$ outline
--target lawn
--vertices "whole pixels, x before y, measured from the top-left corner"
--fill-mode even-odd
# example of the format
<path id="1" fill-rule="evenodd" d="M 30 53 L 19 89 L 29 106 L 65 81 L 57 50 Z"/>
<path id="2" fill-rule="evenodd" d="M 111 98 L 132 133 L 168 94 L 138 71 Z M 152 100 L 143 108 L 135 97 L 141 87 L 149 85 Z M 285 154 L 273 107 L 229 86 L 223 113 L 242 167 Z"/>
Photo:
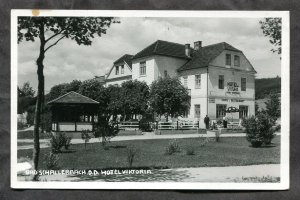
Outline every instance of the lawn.
<path id="1" fill-rule="evenodd" d="M 192 167 L 215 166 L 237 166 L 257 164 L 273 164 L 280 163 L 280 136 L 276 136 L 271 146 L 258 148 L 251 147 L 244 137 L 231 137 L 221 138 L 220 142 L 212 141 L 201 147 L 201 144 L 205 138 L 195 138 L 177 139 L 182 152 L 171 155 L 165 155 L 165 149 L 168 145 L 170 141 L 169 139 L 125 141 L 111 142 L 109 150 L 104 150 L 100 143 L 94 143 L 88 144 L 86 151 L 83 144 L 71 145 L 70 150 L 59 154 L 59 164 L 61 169 L 99 169 L 120 168 L 124 168 L 128 167 L 127 158 L 127 146 L 134 145 L 138 150 L 133 163 L 133 167 L 158 168 L 177 168 Z M 49 152 L 49 148 L 41 149 L 40 166 L 41 170 L 45 168 L 44 160 L 45 154 Z M 31 158 L 32 154 L 32 150 L 18 150 L 18 158 L 27 157 Z M 196 155 L 186 155 L 186 148 L 194 148 Z"/>

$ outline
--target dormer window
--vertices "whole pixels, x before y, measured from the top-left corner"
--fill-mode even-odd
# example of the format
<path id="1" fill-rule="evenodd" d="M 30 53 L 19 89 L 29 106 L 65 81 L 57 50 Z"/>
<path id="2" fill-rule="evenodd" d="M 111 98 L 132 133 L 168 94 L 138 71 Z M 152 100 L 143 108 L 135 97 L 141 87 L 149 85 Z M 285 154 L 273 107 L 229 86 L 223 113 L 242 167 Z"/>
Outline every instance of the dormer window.
<path id="1" fill-rule="evenodd" d="M 231 54 L 226 54 L 226 65 L 229 65 L 230 67 L 231 63 Z"/>
<path id="2" fill-rule="evenodd" d="M 234 66 L 239 67 L 240 65 L 240 57 L 236 55 L 234 57 Z"/>
<path id="3" fill-rule="evenodd" d="M 118 75 L 119 73 L 119 66 L 116 66 L 116 69 L 115 74 Z"/>
<path id="4" fill-rule="evenodd" d="M 124 65 L 122 65 L 121 68 L 121 74 L 124 74 Z"/>

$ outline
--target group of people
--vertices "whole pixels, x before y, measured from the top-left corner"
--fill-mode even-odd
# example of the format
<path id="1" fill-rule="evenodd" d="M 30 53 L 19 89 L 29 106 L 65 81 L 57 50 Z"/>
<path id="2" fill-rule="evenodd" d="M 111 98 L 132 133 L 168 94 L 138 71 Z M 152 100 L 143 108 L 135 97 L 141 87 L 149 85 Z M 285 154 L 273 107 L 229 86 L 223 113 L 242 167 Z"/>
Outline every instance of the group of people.
<path id="1" fill-rule="evenodd" d="M 206 129 L 210 129 L 209 128 L 210 119 L 207 114 L 205 118 L 204 117 L 204 121 L 206 128 Z M 226 116 L 224 116 L 223 119 L 223 128 L 227 128 L 228 120 Z"/>

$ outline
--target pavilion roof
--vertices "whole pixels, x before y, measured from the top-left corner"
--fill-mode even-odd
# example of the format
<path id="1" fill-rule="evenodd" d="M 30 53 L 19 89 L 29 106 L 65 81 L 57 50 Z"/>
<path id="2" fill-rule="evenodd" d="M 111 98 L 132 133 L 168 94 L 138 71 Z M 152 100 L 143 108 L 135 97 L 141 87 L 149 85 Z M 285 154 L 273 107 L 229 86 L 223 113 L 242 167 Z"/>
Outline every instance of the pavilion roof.
<path id="1" fill-rule="evenodd" d="M 80 94 L 73 91 L 71 91 L 55 99 L 48 102 L 48 104 L 99 104 L 99 102 L 94 100 L 90 98 Z"/>

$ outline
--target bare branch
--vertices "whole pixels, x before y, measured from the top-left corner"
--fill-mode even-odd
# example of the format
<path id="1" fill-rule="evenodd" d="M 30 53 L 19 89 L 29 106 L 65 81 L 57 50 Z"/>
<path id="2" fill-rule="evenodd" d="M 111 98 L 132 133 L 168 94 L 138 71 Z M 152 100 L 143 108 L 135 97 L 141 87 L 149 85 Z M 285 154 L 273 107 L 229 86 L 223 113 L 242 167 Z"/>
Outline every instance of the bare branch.
<path id="1" fill-rule="evenodd" d="M 63 30 L 62 30 L 57 33 L 53 35 L 47 39 L 46 38 L 46 42 L 44 43 L 46 43 L 53 38 L 62 33 Z"/>
<path id="2" fill-rule="evenodd" d="M 61 40 L 65 37 L 67 36 L 65 35 L 63 35 L 63 36 L 59 38 L 56 42 L 46 48 L 44 52 L 45 52 L 49 49 L 54 46 Z"/>

